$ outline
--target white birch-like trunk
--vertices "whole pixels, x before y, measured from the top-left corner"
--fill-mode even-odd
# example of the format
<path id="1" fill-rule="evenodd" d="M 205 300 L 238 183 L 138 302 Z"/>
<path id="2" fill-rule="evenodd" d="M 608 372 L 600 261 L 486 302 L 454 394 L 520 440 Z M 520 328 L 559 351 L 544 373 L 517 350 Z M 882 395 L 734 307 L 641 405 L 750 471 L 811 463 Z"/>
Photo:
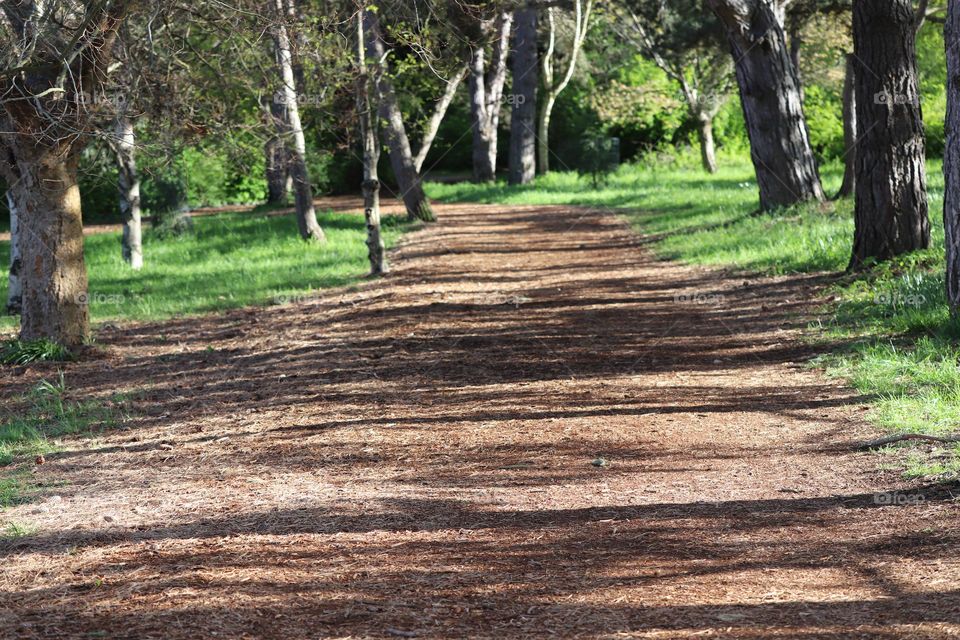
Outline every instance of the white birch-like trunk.
<path id="1" fill-rule="evenodd" d="M 574 0 L 574 31 L 568 66 L 561 80 L 555 84 L 554 56 L 556 49 L 556 31 L 554 7 L 547 7 L 548 29 L 548 42 L 546 51 L 541 62 L 544 87 L 544 97 L 539 115 L 538 130 L 538 172 L 543 175 L 549 172 L 550 163 L 549 154 L 549 128 L 553 109 L 559 96 L 572 79 L 580 52 L 586 38 L 593 6 L 593 0 Z"/>
<path id="2" fill-rule="evenodd" d="M 379 115 L 386 125 L 383 131 L 384 137 L 389 149 L 391 164 L 410 220 L 434 221 L 435 217 L 429 201 L 423 189 L 420 176 L 415 166 L 414 159 L 394 87 L 385 67 L 386 50 L 376 13 L 367 9 L 363 14 L 363 18 L 367 55 L 372 61 L 379 104 Z"/>
<path id="3" fill-rule="evenodd" d="M 358 16 L 357 45 L 357 53 L 359 72 L 357 91 L 357 107 L 363 150 L 363 178 L 362 189 L 364 201 L 364 211 L 367 236 L 368 257 L 370 265 L 370 276 L 378 276 L 388 272 L 385 245 L 382 238 L 379 194 L 380 190 L 377 168 L 380 156 L 380 147 L 377 135 L 377 124 L 371 97 L 371 81 L 368 73 L 365 56 L 364 22 L 367 16 L 365 11 Z"/>
<path id="4" fill-rule="evenodd" d="M 507 55 L 513 18 L 512 12 L 503 12 L 498 16 L 496 24 L 496 39 L 493 45 L 488 70 L 484 46 L 479 46 L 473 50 L 470 63 L 469 78 L 469 87 L 473 136 L 473 161 L 474 179 L 478 182 L 490 182 L 495 180 L 497 159 L 497 145 L 500 111 L 507 72 Z"/>
<path id="5" fill-rule="evenodd" d="M 289 169 L 293 182 L 298 226 L 301 237 L 306 240 L 323 241 L 325 236 L 317 221 L 309 175 L 306 164 L 306 142 L 300 118 L 295 76 L 289 36 L 284 20 L 287 12 L 283 0 L 275 0 L 274 5 L 277 22 L 274 35 L 277 62 L 281 76 L 282 84 L 278 97 L 282 99 L 284 110 L 284 138 L 288 141 L 286 145 L 289 153 Z"/>
<path id="6" fill-rule="evenodd" d="M 417 172 L 421 172 L 423 166 L 449 107 L 456 95 L 458 89 L 468 72 L 468 65 L 464 64 L 449 80 L 443 95 L 436 105 L 433 113 L 425 129 L 419 150 L 414 159 L 414 165 Z"/>
<path id="7" fill-rule="evenodd" d="M 140 182 L 135 156 L 135 133 L 132 119 L 122 114 L 117 121 L 114 142 L 118 167 L 118 181 L 119 203 L 122 225 L 122 258 L 135 270 L 142 269 L 143 263 Z"/>

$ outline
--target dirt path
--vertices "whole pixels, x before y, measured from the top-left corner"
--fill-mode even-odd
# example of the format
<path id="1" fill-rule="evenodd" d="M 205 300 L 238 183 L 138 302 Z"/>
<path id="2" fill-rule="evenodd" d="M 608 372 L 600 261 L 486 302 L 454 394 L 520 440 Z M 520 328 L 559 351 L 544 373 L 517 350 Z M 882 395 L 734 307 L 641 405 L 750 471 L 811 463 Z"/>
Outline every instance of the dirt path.
<path id="1" fill-rule="evenodd" d="M 620 637 L 956 637 L 960 632 L 960 519 L 947 491 L 906 486 L 870 455 L 845 453 L 840 446 L 864 434 L 862 399 L 798 364 L 811 354 L 795 334 L 814 278 L 745 281 L 656 260 L 612 215 L 558 208 L 441 207 L 442 223 L 407 238 L 390 278 L 283 307 L 241 310 L 212 318 L 103 331 L 110 357 L 67 367 L 67 384 L 82 393 L 140 390 L 139 415 L 124 430 L 50 457 L 34 474 L 50 487 L 40 501 L 5 511 L 0 518 L 36 526 L 37 533 L 0 546 L 0 636 L 25 638 Z M 2 372 L 3 396 L 21 391 L 50 371 L 32 369 L 21 375 Z M 900 492 L 889 506 L 874 493 Z"/>

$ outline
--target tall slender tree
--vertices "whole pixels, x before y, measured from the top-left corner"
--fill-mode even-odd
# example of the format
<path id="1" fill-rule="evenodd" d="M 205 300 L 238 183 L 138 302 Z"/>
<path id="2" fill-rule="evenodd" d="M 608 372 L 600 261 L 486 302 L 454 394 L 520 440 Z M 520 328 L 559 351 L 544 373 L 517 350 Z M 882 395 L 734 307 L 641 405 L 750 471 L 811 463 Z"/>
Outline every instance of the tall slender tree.
<path id="1" fill-rule="evenodd" d="M 769 0 L 706 0 L 725 28 L 735 66 L 743 111 L 750 140 L 751 154 L 760 191 L 760 204 L 763 209 L 771 209 L 811 200 L 822 201 L 824 196 L 803 113 L 799 82 L 784 34 L 782 8 Z"/>
<path id="2" fill-rule="evenodd" d="M 482 41 L 474 46 L 471 52 L 469 71 L 469 87 L 473 140 L 473 167 L 474 179 L 478 182 L 489 182 L 495 179 L 497 160 L 497 143 L 501 104 L 507 72 L 507 58 L 511 29 L 514 17 L 511 11 L 500 11 L 485 30 L 493 33 L 492 53 L 487 64 L 486 43 Z"/>
<path id="3" fill-rule="evenodd" d="M 930 234 L 925 168 L 925 145 L 916 66 L 915 31 L 916 19 L 911 0 L 854 0 L 854 54 L 859 63 L 855 76 L 857 121 L 860 129 L 856 161 L 855 234 L 850 269 L 861 269 L 873 260 L 886 260 L 903 253 L 929 246 Z"/>
<path id="4" fill-rule="evenodd" d="M 546 10 L 548 31 L 547 49 L 541 59 L 544 95 L 540 105 L 538 124 L 538 173 L 545 174 L 549 171 L 550 163 L 549 132 L 552 113 L 558 97 L 569 84 L 573 77 L 579 56 L 588 33 L 591 14 L 593 9 L 593 0 L 573 0 L 573 14 L 574 26 L 566 70 L 557 81 L 554 68 L 557 41 L 556 6 L 548 6 Z"/>
<path id="5" fill-rule="evenodd" d="M 435 217 L 430 202 L 423 189 L 420 175 L 415 163 L 395 89 L 390 78 L 387 59 L 388 54 L 376 9 L 367 8 L 363 18 L 366 41 L 367 55 L 378 69 L 375 74 L 379 106 L 379 114 L 385 125 L 382 129 L 392 166 L 410 220 L 434 221 Z"/>
<path id="6" fill-rule="evenodd" d="M 282 125 L 282 133 L 288 152 L 290 173 L 294 188 L 298 228 L 302 239 L 314 241 L 325 241 L 325 236 L 317 220 L 313 199 L 313 193 L 306 162 L 306 142 L 300 116 L 298 95 L 288 25 L 292 12 L 288 3 L 292 0 L 271 0 L 274 18 L 273 35 L 276 60 L 280 76 L 280 86 L 274 98 L 282 107 L 283 112 Z"/>
<path id="7" fill-rule="evenodd" d="M 615 30 L 645 57 L 651 60 L 679 86 L 690 119 L 696 123 L 703 168 L 710 173 L 718 171 L 713 128 L 716 116 L 727 100 L 733 85 L 733 65 L 723 45 L 723 32 L 715 16 L 702 10 L 700 0 L 679 0 L 669 3 L 658 0 L 627 0 L 614 14 Z"/>
<path id="8" fill-rule="evenodd" d="M 376 108 L 371 99 L 372 87 L 377 81 L 371 79 L 365 53 L 368 43 L 370 23 L 374 17 L 369 10 L 362 9 L 358 11 L 357 24 L 357 58 L 358 66 L 357 89 L 357 110 L 363 154 L 363 175 L 362 190 L 364 201 L 364 211 L 367 234 L 368 257 L 370 264 L 370 275 L 375 276 L 385 274 L 388 270 L 385 247 L 381 232 L 380 197 L 380 183 L 378 178 L 377 167 L 380 156 L 380 147 L 377 134 L 377 119 L 375 115 Z M 374 64 L 374 76 L 382 71 L 379 64 Z"/>

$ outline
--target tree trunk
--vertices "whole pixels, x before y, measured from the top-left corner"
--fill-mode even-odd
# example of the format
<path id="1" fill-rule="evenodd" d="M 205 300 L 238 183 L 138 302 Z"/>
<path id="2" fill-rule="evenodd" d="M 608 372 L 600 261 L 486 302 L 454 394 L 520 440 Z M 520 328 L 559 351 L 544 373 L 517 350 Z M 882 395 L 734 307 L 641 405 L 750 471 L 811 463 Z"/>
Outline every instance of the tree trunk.
<path id="1" fill-rule="evenodd" d="M 495 180 L 496 149 L 496 131 L 491 131 L 486 111 L 485 60 L 485 52 L 481 46 L 473 50 L 470 65 L 469 91 L 473 137 L 472 150 L 473 173 L 475 182 L 491 182 Z"/>
<path id="2" fill-rule="evenodd" d="M 496 22 L 497 30 L 488 69 L 483 45 L 473 49 L 470 65 L 469 89 L 471 100 L 471 111 L 473 135 L 473 159 L 474 179 L 478 182 L 490 182 L 495 180 L 497 156 L 497 145 L 500 111 L 507 68 L 507 54 L 513 17 L 511 12 L 502 12 Z"/>
<path id="3" fill-rule="evenodd" d="M 725 27 L 735 64 L 741 100 L 751 146 L 751 154 L 759 186 L 761 208 L 768 210 L 810 200 L 822 201 L 824 197 L 806 127 L 798 79 L 786 44 L 783 30 L 771 5 L 767 0 L 707 0 Z"/>
<path id="4" fill-rule="evenodd" d="M 925 147 L 916 68 L 915 21 L 911 0 L 855 0 L 853 25 L 855 58 L 864 66 L 855 73 L 857 121 L 863 129 L 858 142 L 856 174 L 855 234 L 850 269 L 864 268 L 870 260 L 886 260 L 900 254 L 929 246 L 930 233 L 925 178 Z"/>
<path id="5" fill-rule="evenodd" d="M 537 108 L 536 104 L 538 79 L 537 23 L 538 10 L 534 8 L 527 8 L 517 13 L 514 37 L 512 72 L 512 105 L 509 168 L 509 184 L 527 184 L 533 181 L 536 173 L 536 130 Z"/>
<path id="6" fill-rule="evenodd" d="M 708 117 L 701 117 L 699 120 L 698 134 L 700 146 L 702 163 L 704 170 L 711 174 L 716 173 L 718 169 L 716 158 L 712 119 Z"/>
<path id="7" fill-rule="evenodd" d="M 22 283 L 20 275 L 22 267 L 22 261 L 19 246 L 19 204 L 13 191 L 14 187 L 9 187 L 6 195 L 10 216 L 10 232 L 11 236 L 10 247 L 10 266 L 8 282 L 8 293 L 6 305 L 6 311 L 11 315 L 17 315 L 21 313 L 22 290 Z"/>
<path id="8" fill-rule="evenodd" d="M 268 197 L 267 202 L 271 204 L 281 204 L 286 202 L 289 194 L 293 187 L 289 169 L 289 158 L 287 150 L 278 132 L 269 137 L 265 145 L 265 173 L 268 189 Z M 283 104 L 285 100 L 283 92 L 279 92 L 264 108 L 268 123 L 276 132 L 283 131 L 283 121 L 284 113 Z"/>
<path id="9" fill-rule="evenodd" d="M 944 218 L 946 257 L 946 291 L 948 304 L 954 318 L 960 311 L 960 4 L 951 1 L 948 5 L 945 27 L 945 39 L 947 74 L 947 94 L 946 139 L 944 165 L 945 190 L 944 195 Z"/>
<path id="10" fill-rule="evenodd" d="M 365 51 L 364 23 L 369 12 L 365 11 L 358 19 L 358 34 L 357 48 L 358 64 L 360 72 L 357 89 L 357 105 L 363 151 L 363 176 L 362 189 L 364 201 L 364 211 L 367 234 L 368 257 L 370 265 L 370 276 L 378 276 L 388 272 L 385 247 L 382 237 L 379 194 L 380 190 L 377 169 L 381 152 L 377 137 L 377 124 L 371 99 L 371 83 L 366 64 Z"/>
<path id="11" fill-rule="evenodd" d="M 89 336 L 88 287 L 87 274 L 83 256 L 83 239 L 80 195 L 77 179 L 77 154 L 69 151 L 65 153 L 35 148 L 33 153 L 16 154 L 20 184 L 16 187 L 21 196 L 18 209 L 19 230 L 19 247 L 24 267 L 21 272 L 22 292 L 21 326 L 20 337 L 24 340 L 47 338 L 69 347 L 81 345 Z"/>
<path id="12" fill-rule="evenodd" d="M 845 74 L 842 101 L 843 99 L 842 112 L 844 131 L 844 141 L 845 153 L 844 157 L 845 167 L 843 181 L 836 198 L 844 198 L 854 195 L 856 179 L 857 137 L 857 126 L 855 80 L 855 57 L 849 53 L 846 57 Z"/>
<path id="13" fill-rule="evenodd" d="M 140 181 L 135 158 L 135 136 L 133 122 L 128 116 L 122 116 L 117 119 L 115 147 L 118 167 L 118 181 L 119 203 L 122 225 L 122 258 L 135 270 L 141 269 L 143 265 L 142 234 L 140 192 Z"/>
<path id="14" fill-rule="evenodd" d="M 410 220 L 434 221 L 436 219 L 429 201 L 423 189 L 420 176 L 415 166 L 412 152 L 393 84 L 389 78 L 384 64 L 385 48 L 377 16 L 373 11 L 366 10 L 363 17 L 366 39 L 366 55 L 371 58 L 375 67 L 376 85 L 378 94 L 380 118 L 386 123 L 383 133 L 388 149 L 392 167 Z"/>
<path id="15" fill-rule="evenodd" d="M 300 117 L 293 64 L 288 33 L 283 20 L 286 12 L 283 0 L 275 0 L 276 18 L 277 22 L 274 35 L 277 60 L 282 80 L 281 92 L 278 97 L 282 97 L 284 110 L 284 138 L 288 141 L 286 145 L 289 153 L 289 170 L 293 182 L 297 220 L 300 234 L 305 240 L 324 241 L 324 234 L 317 221 L 315 209 L 313 205 L 313 195 L 306 163 L 306 145 Z"/>
<path id="16" fill-rule="evenodd" d="M 468 65 L 464 64 L 449 80 L 443 95 L 437 104 L 424 132 L 419 151 L 414 159 L 414 165 L 417 172 L 421 172 L 426 159 L 449 107 L 456 95 L 457 90 L 468 72 Z"/>

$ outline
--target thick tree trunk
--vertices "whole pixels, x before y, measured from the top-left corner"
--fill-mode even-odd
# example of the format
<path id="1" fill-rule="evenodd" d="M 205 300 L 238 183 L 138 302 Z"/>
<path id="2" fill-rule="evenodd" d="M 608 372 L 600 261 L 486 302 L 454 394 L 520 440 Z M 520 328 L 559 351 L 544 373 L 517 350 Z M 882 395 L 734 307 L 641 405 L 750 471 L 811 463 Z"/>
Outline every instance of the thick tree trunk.
<path id="1" fill-rule="evenodd" d="M 87 274 L 83 256 L 83 240 L 80 196 L 77 178 L 77 156 L 73 151 L 58 155 L 55 151 L 33 149 L 32 153 L 25 152 L 18 154 L 17 168 L 20 182 L 17 188 L 21 196 L 18 209 L 19 243 L 23 267 L 21 271 L 22 293 L 21 325 L 20 338 L 26 340 L 46 338 L 69 347 L 81 345 L 89 336 L 88 289 Z"/>
<path id="2" fill-rule="evenodd" d="M 297 220 L 300 234 L 305 240 L 324 241 L 324 234 L 317 221 L 313 200 L 313 195 L 306 163 L 306 147 L 305 138 L 300 118 L 295 76 L 288 32 L 283 21 L 286 11 L 283 0 L 275 0 L 276 17 L 277 21 L 274 36 L 277 60 L 282 80 L 281 93 L 284 110 L 284 136 L 289 154 L 289 171 L 293 182 Z"/>
<path id="3" fill-rule="evenodd" d="M 357 56 L 360 73 L 357 89 L 357 106 L 363 152 L 363 176 L 362 189 L 364 201 L 364 211 L 367 234 L 368 257 L 370 265 L 370 276 L 378 276 L 388 272 L 385 245 L 381 235 L 380 186 L 377 169 L 381 152 L 377 137 L 377 124 L 371 99 L 371 83 L 366 63 L 364 28 L 367 11 L 358 20 L 358 29 Z"/>
<path id="4" fill-rule="evenodd" d="M 855 57 L 851 54 L 846 55 L 845 76 L 842 99 L 842 113 L 844 129 L 844 141 L 845 153 L 844 157 L 845 167 L 843 181 L 836 197 L 842 198 L 854 195 L 856 182 L 857 134 L 856 100 L 855 83 Z"/>
<path id="5" fill-rule="evenodd" d="M 366 10 L 363 17 L 365 29 L 366 53 L 375 66 L 376 84 L 379 102 L 379 115 L 386 125 L 382 131 L 388 148 L 392 167 L 410 220 L 434 221 L 436 219 L 429 201 L 423 189 L 420 176 L 415 166 L 413 155 L 392 81 L 390 80 L 384 67 L 385 48 L 376 14 L 372 11 Z"/>
<path id="6" fill-rule="evenodd" d="M 471 100 L 471 111 L 473 135 L 473 159 L 474 179 L 478 182 L 489 182 L 495 180 L 497 157 L 497 146 L 500 111 L 507 68 L 507 54 L 513 18 L 513 14 L 509 12 L 502 12 L 496 22 L 497 29 L 488 70 L 483 46 L 477 47 L 473 50 L 470 65 L 469 89 Z"/>
<path id="7" fill-rule="evenodd" d="M 709 173 L 714 174 L 718 170 L 716 158 L 715 145 L 713 131 L 713 122 L 711 118 L 702 116 L 699 120 L 698 134 L 703 168 Z"/>
<path id="8" fill-rule="evenodd" d="M 947 299 L 952 315 L 956 316 L 960 311 L 960 4 L 951 1 L 948 5 L 945 27 L 945 39 L 947 74 L 946 144 L 944 163 L 944 172 L 945 184 L 943 217 L 944 221 L 946 254 L 946 289 Z"/>
<path id="9" fill-rule="evenodd" d="M 20 275 L 22 267 L 22 261 L 19 246 L 19 206 L 17 198 L 14 194 L 13 187 L 9 187 L 6 195 L 10 216 L 10 232 L 11 236 L 10 247 L 10 264 L 8 282 L 8 294 L 6 304 L 6 311 L 11 315 L 17 315 L 21 313 L 22 291 L 22 283 Z"/>
<path id="10" fill-rule="evenodd" d="M 423 166 L 449 107 L 456 95 L 458 89 L 468 71 L 468 65 L 464 64 L 449 80 L 443 95 L 436 105 L 433 113 L 425 129 L 419 150 L 414 159 L 414 166 L 418 173 L 422 171 Z"/>
<path id="11" fill-rule="evenodd" d="M 786 44 L 783 29 L 769 0 L 707 0 L 725 26 L 731 47 L 759 190 L 761 207 L 768 210 L 810 200 L 823 200 L 823 193 L 804 118 L 798 78 Z"/>
<path id="12" fill-rule="evenodd" d="M 513 79 L 510 150 L 509 163 L 509 184 L 527 184 L 533 181 L 536 174 L 536 136 L 538 68 L 537 33 L 538 9 L 528 8 L 516 13 L 512 65 L 512 75 Z"/>
<path id="13" fill-rule="evenodd" d="M 143 265 L 142 234 L 140 191 L 140 181 L 135 158 L 135 136 L 133 122 L 129 117 L 121 116 L 117 121 L 115 146 L 118 168 L 118 185 L 120 214 L 123 227 L 121 244 L 123 259 L 135 270 L 141 269 Z"/>
<path id="14" fill-rule="evenodd" d="M 869 260 L 886 260 L 900 254 L 929 246 L 930 233 L 925 178 L 925 147 L 916 68 L 915 21 L 911 0 L 855 0 L 853 25 L 854 39 L 854 54 L 862 66 L 855 75 L 857 120 L 863 129 L 857 144 L 855 226 L 854 246 L 849 268 L 858 269 L 867 265 Z"/>

